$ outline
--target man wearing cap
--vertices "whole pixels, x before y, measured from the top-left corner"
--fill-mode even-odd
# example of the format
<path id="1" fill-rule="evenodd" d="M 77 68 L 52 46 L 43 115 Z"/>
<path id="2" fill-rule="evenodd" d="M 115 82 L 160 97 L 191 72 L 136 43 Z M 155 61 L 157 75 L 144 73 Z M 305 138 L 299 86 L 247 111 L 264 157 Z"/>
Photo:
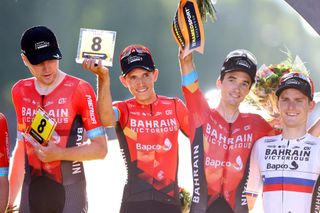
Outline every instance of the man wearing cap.
<path id="1" fill-rule="evenodd" d="M 127 167 L 127 182 L 124 187 L 123 196 L 120 213 L 180 213 L 181 211 L 177 179 L 178 159 L 178 135 L 179 129 L 188 134 L 188 122 L 187 111 L 182 101 L 177 98 L 173 98 L 157 95 L 154 89 L 154 84 L 157 79 L 159 70 L 155 68 L 153 59 L 150 50 L 144 46 L 135 44 L 127 47 L 121 52 L 120 61 L 122 72 L 120 80 L 124 87 L 128 88 L 133 97 L 129 99 L 112 103 L 110 91 L 110 85 L 109 70 L 101 65 L 101 61 L 95 66 L 96 61 L 87 59 L 83 63 L 83 67 L 88 70 L 98 75 L 98 109 L 101 120 L 104 126 L 115 126 L 118 138 Z"/>
<path id="2" fill-rule="evenodd" d="M 320 172 L 320 139 L 307 133 L 306 127 L 308 116 L 316 104 L 313 100 L 313 85 L 311 79 L 300 73 L 293 73 L 284 74 L 280 81 L 280 85 L 276 92 L 278 99 L 278 106 L 283 128 L 282 134 L 274 136 L 263 137 L 256 142 L 252 150 L 250 161 L 250 169 L 247 188 L 247 195 L 249 210 L 254 209 L 254 203 L 261 187 L 263 195 L 263 207 L 265 213 L 279 213 L 290 212 L 295 213 L 318 212 L 311 208 L 312 193 L 316 182 Z"/>
<path id="3" fill-rule="evenodd" d="M 246 50 L 239 49 L 233 51 L 228 54 L 222 66 L 219 79 L 217 81 L 217 86 L 221 92 L 221 96 L 218 106 L 214 109 L 210 108 L 202 92 L 199 87 L 199 79 L 193 63 L 192 53 L 183 58 L 183 52 L 181 51 L 179 56 L 182 81 L 182 88 L 189 114 L 190 132 L 194 187 L 191 208 L 191 213 L 233 213 L 248 212 L 244 191 L 247 171 L 247 163 L 253 143 L 259 138 L 268 134 L 273 129 L 260 115 L 249 113 L 240 113 L 239 106 L 246 96 L 255 80 L 255 76 L 257 69 L 257 63 L 253 54 Z"/>
<path id="4" fill-rule="evenodd" d="M 0 213 L 6 212 L 5 211 L 8 203 L 9 189 L 8 177 L 9 165 L 9 135 L 7 122 L 5 117 L 1 112 L 0 114 Z"/>
<path id="5" fill-rule="evenodd" d="M 10 198 L 9 205 L 12 206 L 23 182 L 19 210 L 24 213 L 33 212 L 62 212 L 66 213 L 75 212 L 87 212 L 86 182 L 82 160 L 104 159 L 107 151 L 106 137 L 96 111 L 96 98 L 93 90 L 89 83 L 65 73 L 59 69 L 59 61 L 62 57 L 55 35 L 51 30 L 44 26 L 37 26 L 27 29 L 21 36 L 21 58 L 30 71 L 33 77 L 20 80 L 12 87 L 12 97 L 17 117 L 17 140 L 13 157 L 13 166 L 10 178 Z M 57 124 L 52 136 L 47 145 L 42 145 L 25 137 L 27 129 L 31 124 L 36 111 L 40 106 Z M 39 133 L 47 128 L 45 119 L 42 119 L 38 126 Z M 83 134 L 85 129 L 91 143 L 83 143 Z"/>

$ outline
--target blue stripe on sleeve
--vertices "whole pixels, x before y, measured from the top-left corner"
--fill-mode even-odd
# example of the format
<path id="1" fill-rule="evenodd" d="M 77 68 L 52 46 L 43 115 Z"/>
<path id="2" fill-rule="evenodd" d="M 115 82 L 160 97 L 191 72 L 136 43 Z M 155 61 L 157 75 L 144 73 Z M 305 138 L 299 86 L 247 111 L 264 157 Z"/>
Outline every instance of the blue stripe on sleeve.
<path id="1" fill-rule="evenodd" d="M 89 139 L 95 138 L 96 137 L 105 135 L 104 127 L 100 126 L 102 127 L 99 127 L 92 129 L 87 132 Z"/>
<path id="2" fill-rule="evenodd" d="M 9 168 L 0 168 L 0 177 L 7 177 L 8 176 Z"/>
<path id="3" fill-rule="evenodd" d="M 119 112 L 117 108 L 115 107 L 113 107 L 113 112 L 114 110 L 116 122 L 119 121 Z"/>
<path id="4" fill-rule="evenodd" d="M 182 86 L 186 86 L 191 84 L 195 82 L 197 79 L 198 81 L 198 75 L 196 71 L 195 70 L 187 74 L 182 76 Z"/>

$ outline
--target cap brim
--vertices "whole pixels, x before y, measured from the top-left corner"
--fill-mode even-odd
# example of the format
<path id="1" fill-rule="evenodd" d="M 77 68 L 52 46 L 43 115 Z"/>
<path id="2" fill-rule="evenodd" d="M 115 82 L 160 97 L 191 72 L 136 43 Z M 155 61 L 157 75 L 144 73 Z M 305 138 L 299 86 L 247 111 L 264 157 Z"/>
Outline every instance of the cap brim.
<path id="1" fill-rule="evenodd" d="M 278 96 L 279 97 L 282 92 L 286 89 L 292 88 L 295 89 L 299 90 L 299 91 L 311 99 L 313 98 L 311 97 L 310 97 L 307 90 L 309 89 L 307 88 L 301 88 L 301 86 L 296 85 L 292 84 L 294 85 L 286 85 L 282 87 L 279 88 L 276 92 L 276 96 Z"/>
<path id="2" fill-rule="evenodd" d="M 26 55 L 29 61 L 32 65 L 36 65 L 42 63 L 43 61 L 50 60 L 58 60 L 62 59 L 62 55 L 59 49 L 57 50 L 49 53 L 45 53 L 29 56 L 31 55 Z"/>
<path id="3" fill-rule="evenodd" d="M 224 70 L 223 73 L 224 74 L 237 71 L 246 73 L 247 74 L 248 74 L 253 84 L 255 81 L 255 77 L 254 77 L 250 75 L 250 71 L 247 70 L 242 68 L 231 68 L 227 70 Z M 220 75 L 221 77 L 222 72 Z"/>
<path id="4" fill-rule="evenodd" d="M 125 73 L 121 74 L 124 76 L 125 76 L 129 73 L 135 68 L 139 68 L 146 69 L 144 70 L 151 72 L 155 70 L 153 68 L 153 70 L 148 67 L 140 65 L 141 64 L 135 64 L 137 65 L 133 65 L 128 69 L 127 69 Z"/>

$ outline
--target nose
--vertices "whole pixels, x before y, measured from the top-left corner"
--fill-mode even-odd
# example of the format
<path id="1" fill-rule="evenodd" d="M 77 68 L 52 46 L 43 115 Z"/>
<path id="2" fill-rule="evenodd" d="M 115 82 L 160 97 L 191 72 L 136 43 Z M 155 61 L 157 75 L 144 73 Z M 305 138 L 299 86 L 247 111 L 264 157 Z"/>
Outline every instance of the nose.
<path id="1" fill-rule="evenodd" d="M 41 64 L 42 68 L 43 71 L 47 71 L 49 68 L 49 61 L 45 60 L 47 61 L 43 61 Z"/>
<path id="2" fill-rule="evenodd" d="M 288 109 L 294 109 L 295 107 L 296 106 L 294 101 L 289 101 L 288 105 Z"/>

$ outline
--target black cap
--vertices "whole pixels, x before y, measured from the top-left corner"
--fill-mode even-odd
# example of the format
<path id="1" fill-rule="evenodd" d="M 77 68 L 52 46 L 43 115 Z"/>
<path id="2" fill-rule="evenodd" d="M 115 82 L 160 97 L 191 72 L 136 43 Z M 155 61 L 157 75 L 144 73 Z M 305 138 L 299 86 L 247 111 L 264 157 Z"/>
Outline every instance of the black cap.
<path id="1" fill-rule="evenodd" d="M 278 89 L 277 88 L 276 94 L 279 98 L 280 95 L 285 89 L 292 88 L 296 89 L 300 91 L 312 100 L 313 100 L 314 89 L 312 80 L 307 76 L 297 72 L 292 72 L 286 74 L 281 77 Z"/>
<path id="2" fill-rule="evenodd" d="M 255 57 L 252 53 L 247 50 L 243 49 L 238 49 L 229 53 L 223 63 L 223 65 L 221 69 L 220 76 L 223 76 L 225 73 L 233 71 L 243 71 L 247 73 L 250 77 L 253 84 L 254 83 L 257 70 L 257 61 Z"/>
<path id="3" fill-rule="evenodd" d="M 152 55 L 149 49 L 142 45 L 136 44 L 134 44 L 127 47 L 121 52 L 120 57 L 120 62 L 123 76 L 127 75 L 133 68 L 142 68 L 146 70 L 151 72 L 155 70 L 155 67 Z"/>
<path id="4" fill-rule="evenodd" d="M 36 65 L 46 60 L 51 60 L 53 59 L 60 60 L 62 57 L 56 38 L 54 34 L 51 30 L 44 26 L 35 26 L 28 29 L 22 34 L 21 41 L 21 51 L 28 59 L 31 64 Z"/>

